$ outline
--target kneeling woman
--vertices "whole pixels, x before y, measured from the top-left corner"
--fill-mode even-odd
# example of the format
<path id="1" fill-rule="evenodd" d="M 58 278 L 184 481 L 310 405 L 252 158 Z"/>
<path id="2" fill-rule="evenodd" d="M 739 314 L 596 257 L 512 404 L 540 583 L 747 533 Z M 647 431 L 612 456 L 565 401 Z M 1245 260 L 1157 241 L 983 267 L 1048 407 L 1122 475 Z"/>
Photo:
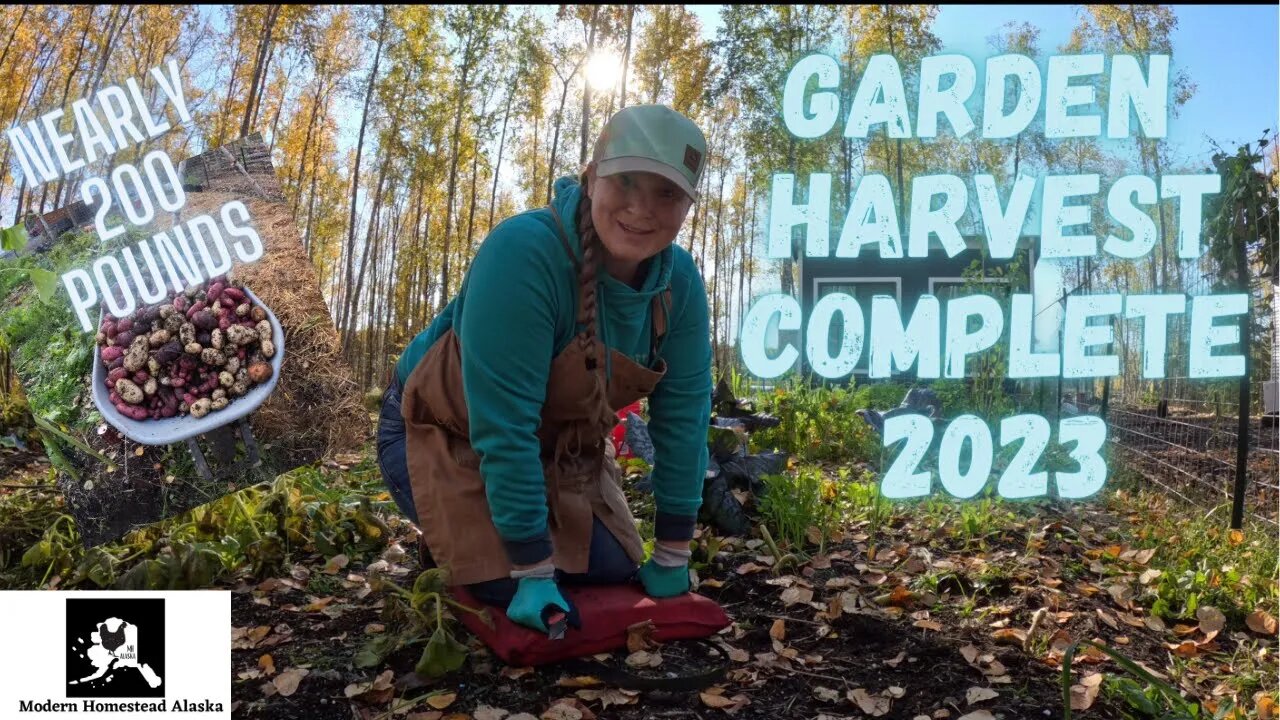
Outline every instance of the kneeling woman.
<path id="1" fill-rule="evenodd" d="M 551 204 L 504 220 L 483 241 L 457 295 L 403 353 L 384 398 L 377 452 L 383 476 L 402 512 L 418 523 L 433 559 L 481 601 L 504 608 L 515 622 L 545 631 L 541 613 L 549 604 L 570 611 L 558 583 L 623 583 L 638 577 L 648 595 L 665 598 L 687 592 L 689 550 L 707 465 L 706 434 L 710 413 L 711 357 L 708 306 L 704 283 L 689 253 L 674 242 L 689 213 L 706 159 L 706 139 L 693 122 L 664 105 L 623 108 L 608 121 L 580 178 L 559 178 Z M 652 480 L 657 509 L 654 553 L 645 563 L 643 546 L 620 485 L 609 434 L 619 409 L 647 395 L 656 457 Z"/>

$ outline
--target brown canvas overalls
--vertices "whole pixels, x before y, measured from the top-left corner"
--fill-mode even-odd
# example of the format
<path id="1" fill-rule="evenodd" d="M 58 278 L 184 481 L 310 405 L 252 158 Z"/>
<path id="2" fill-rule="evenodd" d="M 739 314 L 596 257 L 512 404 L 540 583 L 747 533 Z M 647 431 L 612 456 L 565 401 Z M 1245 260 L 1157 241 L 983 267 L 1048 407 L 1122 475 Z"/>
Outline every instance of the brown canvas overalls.
<path id="1" fill-rule="evenodd" d="M 653 298 L 651 365 L 656 356 L 656 370 L 649 370 L 595 338 L 597 359 L 611 352 L 612 374 L 606 383 L 603 362 L 589 368 L 587 331 L 581 330 L 552 362 L 537 437 L 540 443 L 554 566 L 566 574 L 587 573 L 594 516 L 598 517 L 636 564 L 644 560 L 642 543 L 620 485 L 614 449 L 606 436 L 616 423 L 618 410 L 650 394 L 667 371 L 665 361 L 657 356 L 658 341 L 666 333 L 670 288 Z M 459 339 L 451 328 L 433 344 L 406 381 L 403 396 L 407 462 L 418 523 L 435 563 L 449 570 L 451 584 L 467 585 L 509 577 L 512 566 L 490 513 L 478 455 L 469 443 L 469 417 L 464 395 Z M 577 279 L 580 262 L 569 245 L 562 220 L 552 206 L 561 244 L 572 262 Z M 576 307 L 582 307 L 584 287 L 579 283 Z"/>

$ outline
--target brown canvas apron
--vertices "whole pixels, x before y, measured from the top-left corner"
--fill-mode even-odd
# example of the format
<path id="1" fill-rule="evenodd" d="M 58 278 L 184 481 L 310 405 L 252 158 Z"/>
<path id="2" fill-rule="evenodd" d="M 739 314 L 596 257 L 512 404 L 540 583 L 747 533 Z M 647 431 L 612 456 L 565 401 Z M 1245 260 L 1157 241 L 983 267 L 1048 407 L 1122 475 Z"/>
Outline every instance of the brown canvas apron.
<path id="1" fill-rule="evenodd" d="M 658 357 L 653 371 L 595 339 L 598 359 L 611 352 L 611 378 L 606 384 L 603 363 L 588 368 L 588 338 L 584 329 L 552 361 L 537 437 L 541 448 L 541 474 L 545 482 L 554 566 L 566 573 L 586 573 L 594 518 L 598 516 L 635 563 L 643 560 L 642 542 L 620 485 L 614 449 L 607 436 L 617 422 L 617 411 L 651 393 L 666 371 L 665 361 Z M 469 417 L 464 395 L 459 340 L 451 328 L 433 344 L 406 381 L 401 405 L 406 425 L 406 455 L 418 523 L 436 564 L 449 570 L 451 584 L 470 584 L 508 577 L 512 567 L 489 510 L 479 457 L 468 440 Z M 666 331 L 670 291 L 654 296 L 651 326 L 654 346 Z M 579 261 L 570 248 L 559 213 L 551 207 L 561 244 L 573 263 L 576 279 Z M 583 287 L 578 284 L 578 308 L 583 304 Z"/>

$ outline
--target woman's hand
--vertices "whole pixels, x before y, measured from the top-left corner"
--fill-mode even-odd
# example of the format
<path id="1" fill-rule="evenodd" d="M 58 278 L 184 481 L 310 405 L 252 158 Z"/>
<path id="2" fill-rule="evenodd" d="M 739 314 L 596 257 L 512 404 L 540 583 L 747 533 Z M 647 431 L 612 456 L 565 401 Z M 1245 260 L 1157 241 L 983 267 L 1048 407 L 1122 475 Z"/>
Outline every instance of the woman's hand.
<path id="1" fill-rule="evenodd" d="M 691 554 L 688 541 L 679 541 L 663 540 L 655 543 L 653 556 L 639 569 L 638 576 L 647 594 L 656 598 L 673 597 L 688 592 L 690 587 L 688 565 Z"/>
<path id="2" fill-rule="evenodd" d="M 544 577 L 524 577 L 519 580 L 516 592 L 506 611 L 508 618 L 519 624 L 546 633 L 548 629 L 542 617 L 543 611 L 550 605 L 558 607 L 568 614 L 573 615 L 571 606 L 561 593 L 554 578 Z"/>

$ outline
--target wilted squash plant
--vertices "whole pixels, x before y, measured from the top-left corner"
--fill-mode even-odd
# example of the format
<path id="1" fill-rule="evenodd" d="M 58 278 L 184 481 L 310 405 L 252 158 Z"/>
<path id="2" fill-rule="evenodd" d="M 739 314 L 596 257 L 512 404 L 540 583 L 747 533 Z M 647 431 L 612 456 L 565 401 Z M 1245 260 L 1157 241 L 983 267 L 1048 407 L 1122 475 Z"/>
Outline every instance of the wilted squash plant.
<path id="1" fill-rule="evenodd" d="M 414 671 L 423 677 L 437 677 L 460 668 L 467 657 L 467 647 L 456 640 L 444 622 L 443 605 L 447 604 L 452 608 L 477 615 L 492 626 L 492 622 L 484 610 L 469 608 L 447 597 L 447 571 L 438 567 L 422 572 L 415 581 L 412 590 L 406 590 L 377 572 L 370 572 L 369 585 L 374 591 L 389 592 L 385 611 L 392 627 L 398 628 L 398 632 L 390 632 L 379 635 L 368 641 L 356 654 L 353 664 L 362 668 L 378 667 L 391 655 L 401 649 L 415 645 L 426 639 L 426 644 Z"/>

